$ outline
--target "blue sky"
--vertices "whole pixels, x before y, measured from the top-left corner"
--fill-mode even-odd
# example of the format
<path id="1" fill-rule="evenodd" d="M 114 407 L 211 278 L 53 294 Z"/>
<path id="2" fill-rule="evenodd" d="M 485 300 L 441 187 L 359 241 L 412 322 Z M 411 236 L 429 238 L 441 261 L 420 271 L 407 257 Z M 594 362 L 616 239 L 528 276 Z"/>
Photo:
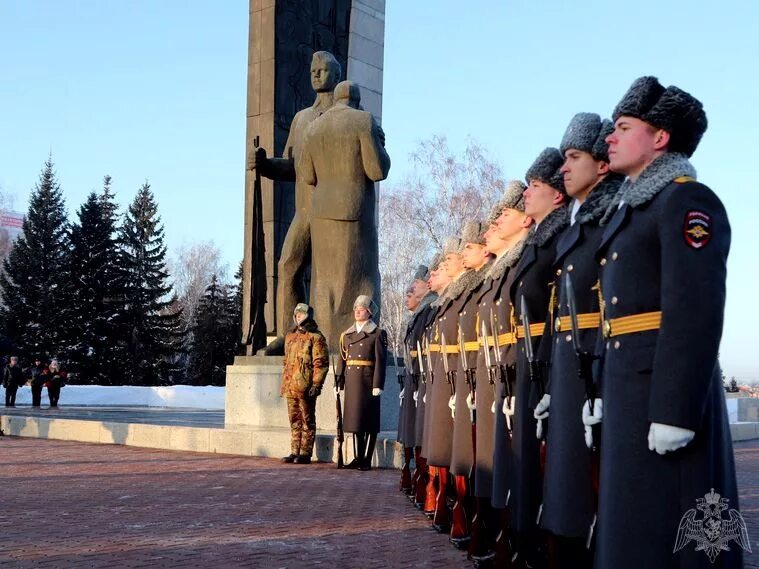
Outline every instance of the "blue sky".
<path id="1" fill-rule="evenodd" d="M 757 75 L 759 4 L 751 1 L 639 0 L 634 3 L 593 0 L 581 2 L 510 0 L 387 0 L 383 124 L 393 165 L 389 181 L 401 181 L 417 143 L 435 134 L 446 134 L 452 147 L 462 150 L 469 135 L 485 145 L 510 177 L 520 177 L 543 147 L 557 144 L 569 119 L 579 110 L 608 114 L 634 78 L 649 73 L 693 93 L 704 103 L 711 125 L 693 159 L 701 180 L 711 186 L 725 202 L 732 223 L 733 243 L 729 264 L 728 303 L 721 361 L 728 375 L 759 377 L 759 316 L 751 294 L 759 279 L 755 250 L 758 207 L 756 198 L 759 79 Z M 93 0 L 0 0 L 0 190 L 15 197 L 15 208 L 22 211 L 43 162 L 51 150 L 71 215 L 93 189 L 99 190 L 104 173 L 112 175 L 119 202 L 127 204 L 146 178 L 156 193 L 170 247 L 213 238 L 232 267 L 241 257 L 248 0 L 132 0 L 128 2 Z"/>

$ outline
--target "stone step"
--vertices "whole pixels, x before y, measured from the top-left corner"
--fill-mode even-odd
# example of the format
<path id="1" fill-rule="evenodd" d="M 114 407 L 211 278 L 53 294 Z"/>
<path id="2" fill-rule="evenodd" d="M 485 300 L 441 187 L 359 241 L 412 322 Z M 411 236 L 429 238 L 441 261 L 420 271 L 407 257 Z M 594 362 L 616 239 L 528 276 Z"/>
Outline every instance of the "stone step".
<path id="1" fill-rule="evenodd" d="M 278 458 L 288 454 L 290 446 L 290 431 L 286 428 L 241 427 L 223 428 L 180 426 L 27 416 L 5 414 L 0 416 L 0 426 L 6 435 L 14 436 L 133 446 L 168 450 L 189 451 Z M 382 432 L 378 436 L 373 462 L 374 467 L 385 468 L 401 468 L 404 449 L 395 440 L 395 433 Z M 323 462 L 337 462 L 336 433 L 318 430 L 313 459 Z M 346 434 L 343 450 L 346 463 L 353 459 L 352 435 Z"/>

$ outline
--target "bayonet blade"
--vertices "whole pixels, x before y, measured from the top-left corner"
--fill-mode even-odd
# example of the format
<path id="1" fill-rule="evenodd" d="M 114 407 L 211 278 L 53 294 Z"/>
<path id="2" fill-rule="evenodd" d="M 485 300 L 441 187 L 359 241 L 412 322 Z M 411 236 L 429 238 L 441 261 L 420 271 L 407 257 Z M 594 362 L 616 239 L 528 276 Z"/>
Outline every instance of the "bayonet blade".
<path id="1" fill-rule="evenodd" d="M 488 335 L 485 322 L 483 320 L 481 323 L 481 331 L 482 341 L 484 348 L 484 354 L 487 368 L 491 366 L 491 360 L 490 356 L 489 347 Z"/>
<path id="2" fill-rule="evenodd" d="M 529 362 L 532 363 L 534 359 L 532 340 L 530 325 L 530 320 L 527 311 L 526 301 L 523 295 L 521 298 L 521 314 L 522 322 L 525 332 L 524 331 L 525 339 L 525 353 Z"/>
<path id="3" fill-rule="evenodd" d="M 459 324 L 458 332 L 459 344 L 460 356 L 463 366 L 463 370 L 468 370 L 467 354 L 465 348 L 465 342 L 462 330 Z"/>
<path id="4" fill-rule="evenodd" d="M 420 374 L 423 376 L 425 372 L 424 368 L 423 357 L 423 353 L 420 342 L 421 341 L 417 340 L 417 359 L 418 361 Z"/>
<path id="5" fill-rule="evenodd" d="M 494 352 L 496 364 L 500 365 L 501 360 L 499 339 L 498 338 L 498 330 L 496 325 L 494 312 L 491 307 L 490 313 L 491 333 L 492 331 L 494 342 Z"/>
<path id="6" fill-rule="evenodd" d="M 449 370 L 449 366 L 447 350 L 447 346 L 444 333 L 441 336 L 441 348 L 444 371 L 448 376 Z"/>
<path id="7" fill-rule="evenodd" d="M 575 295 L 570 275 L 567 272 L 566 277 L 566 285 L 567 303 L 570 315 L 570 320 L 572 332 L 572 342 L 576 353 L 580 353 L 579 338 L 579 329 L 575 299 Z"/>

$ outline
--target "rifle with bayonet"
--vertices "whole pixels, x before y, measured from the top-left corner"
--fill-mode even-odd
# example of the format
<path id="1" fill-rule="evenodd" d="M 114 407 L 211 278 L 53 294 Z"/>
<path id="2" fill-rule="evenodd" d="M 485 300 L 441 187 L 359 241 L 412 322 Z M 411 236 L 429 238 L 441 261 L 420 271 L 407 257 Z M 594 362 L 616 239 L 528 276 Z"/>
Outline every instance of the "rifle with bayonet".
<path id="1" fill-rule="evenodd" d="M 491 358 L 490 349 L 490 343 L 485 321 L 481 321 L 481 341 L 484 348 L 484 353 L 489 382 L 495 394 L 496 369 Z M 493 404 L 495 406 L 495 399 Z"/>
<path id="2" fill-rule="evenodd" d="M 512 405 L 512 388 L 510 379 L 502 362 L 500 350 L 500 342 L 494 314 L 491 308 L 490 313 L 491 329 L 493 332 L 494 356 L 496 374 L 500 382 L 504 384 L 504 395 L 508 408 L 511 409 Z M 511 416 L 507 413 L 505 413 L 507 431 L 510 437 L 512 433 Z"/>
<path id="3" fill-rule="evenodd" d="M 412 484 L 410 467 L 411 449 L 403 445 L 404 457 L 403 464 L 401 469 L 400 490 L 410 494 Z M 397 351 L 396 349 L 393 354 L 394 361 L 394 365 L 396 369 L 398 381 L 402 395 L 400 401 L 403 408 L 403 398 L 411 395 L 405 393 L 405 379 L 407 360 L 404 360 L 404 366 L 400 368 L 398 364 Z"/>
<path id="4" fill-rule="evenodd" d="M 451 396 L 455 396 L 455 385 L 456 369 L 449 369 L 449 365 L 447 349 L 447 345 L 444 333 L 441 336 L 441 344 L 442 358 L 445 375 L 450 387 Z"/>
<path id="5" fill-rule="evenodd" d="M 521 316 L 524 329 L 525 341 L 525 352 L 529 365 L 529 373 L 530 381 L 535 383 L 538 390 L 539 401 L 545 393 L 545 385 L 542 370 L 538 361 L 534 358 L 534 350 L 530 325 L 530 321 L 524 296 L 521 296 Z"/>
<path id="6" fill-rule="evenodd" d="M 434 377 L 433 366 L 431 356 L 429 339 L 425 335 L 424 342 L 425 354 L 427 369 L 427 376 L 429 380 L 428 384 L 432 385 L 434 382 Z"/>
<path id="7" fill-rule="evenodd" d="M 333 358 L 332 364 L 334 379 L 334 383 L 336 395 L 336 405 L 337 431 L 336 440 L 338 447 L 337 468 L 341 470 L 344 466 L 343 451 L 344 434 L 343 425 L 343 418 L 341 400 L 340 391 L 344 386 L 336 372 L 335 362 Z"/>
<path id="8" fill-rule="evenodd" d="M 463 333 L 459 325 L 458 335 L 459 339 L 459 348 L 462 365 L 465 376 L 465 383 L 468 385 L 472 406 L 475 406 L 476 390 L 476 370 L 469 368 L 467 355 L 465 347 L 465 341 Z M 473 408 L 470 412 L 470 419 L 473 426 L 476 424 L 475 413 Z"/>
<path id="9" fill-rule="evenodd" d="M 570 315 L 570 319 L 572 334 L 572 342 L 575 353 L 578 359 L 578 376 L 584 383 L 590 414 L 593 415 L 594 411 L 594 404 L 597 397 L 596 388 L 593 378 L 593 362 L 598 358 L 594 354 L 582 350 L 579 340 L 579 329 L 574 289 L 570 275 L 567 273 L 565 282 L 566 286 L 567 302 Z M 592 426 L 593 434 L 593 450 L 597 450 L 600 440 L 600 423 Z"/>
<path id="10" fill-rule="evenodd" d="M 405 375 L 404 368 L 399 367 L 398 362 L 397 354 L 397 350 L 394 350 L 393 355 L 394 361 L 394 365 L 396 372 L 397 380 L 399 385 L 403 390 Z"/>
<path id="11" fill-rule="evenodd" d="M 426 383 L 426 376 L 424 366 L 424 361 L 423 352 L 420 341 L 417 339 L 417 358 L 419 366 L 419 373 L 422 383 Z"/>

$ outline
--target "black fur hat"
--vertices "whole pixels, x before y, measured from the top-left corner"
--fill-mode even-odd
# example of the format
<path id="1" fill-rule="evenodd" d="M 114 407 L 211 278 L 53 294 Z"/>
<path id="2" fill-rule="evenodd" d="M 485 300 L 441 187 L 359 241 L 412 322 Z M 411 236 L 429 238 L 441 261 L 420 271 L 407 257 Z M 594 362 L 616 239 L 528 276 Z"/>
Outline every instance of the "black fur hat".
<path id="1" fill-rule="evenodd" d="M 564 184 L 563 175 L 559 172 L 564 160 L 562 155 L 557 148 L 549 147 L 543 150 L 527 171 L 525 179 L 528 184 L 532 180 L 537 180 L 547 184 L 566 195 L 566 190 Z"/>
<path id="2" fill-rule="evenodd" d="M 568 126 L 563 137 L 559 148 L 562 155 L 565 155 L 566 151 L 571 148 L 589 153 L 596 160 L 608 162 L 608 145 L 604 139 L 613 131 L 613 124 L 608 119 L 602 120 L 600 116 L 594 113 L 578 113 L 573 117 Z"/>
<path id="3" fill-rule="evenodd" d="M 707 118 L 701 102 L 691 95 L 675 86 L 663 87 L 656 77 L 645 76 L 635 80 L 614 110 L 613 117 L 614 122 L 621 116 L 631 116 L 642 120 L 657 128 L 667 131 L 670 135 L 669 151 L 682 153 L 689 157 L 693 154 L 708 126 Z"/>

